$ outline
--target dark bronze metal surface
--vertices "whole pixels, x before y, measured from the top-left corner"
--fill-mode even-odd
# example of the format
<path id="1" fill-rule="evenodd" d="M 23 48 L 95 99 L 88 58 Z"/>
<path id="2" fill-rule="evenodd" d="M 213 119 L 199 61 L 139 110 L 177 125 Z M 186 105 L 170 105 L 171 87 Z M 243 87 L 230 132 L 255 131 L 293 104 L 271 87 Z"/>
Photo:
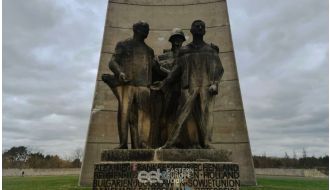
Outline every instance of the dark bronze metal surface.
<path id="1" fill-rule="evenodd" d="M 144 22 L 139 22 L 133 25 L 134 34 L 133 38 L 122 41 L 117 44 L 114 54 L 108 66 L 115 75 L 103 75 L 102 78 L 104 82 L 108 84 L 117 98 L 119 103 L 118 112 L 118 128 L 120 139 L 120 144 L 119 148 L 127 148 L 128 127 L 131 130 L 132 148 L 210 148 L 212 129 L 209 119 L 213 109 L 214 96 L 218 94 L 218 84 L 224 72 L 219 56 L 219 48 L 213 44 L 207 44 L 203 39 L 205 32 L 205 24 L 202 20 L 197 20 L 192 23 L 190 31 L 193 36 L 193 41 L 187 45 L 182 47 L 185 37 L 184 33 L 178 28 L 174 28 L 169 40 L 173 48 L 164 51 L 162 55 L 155 57 L 152 49 L 144 43 L 144 39 L 148 36 L 149 30 L 149 25 Z M 142 113 L 144 121 L 140 122 Z"/>

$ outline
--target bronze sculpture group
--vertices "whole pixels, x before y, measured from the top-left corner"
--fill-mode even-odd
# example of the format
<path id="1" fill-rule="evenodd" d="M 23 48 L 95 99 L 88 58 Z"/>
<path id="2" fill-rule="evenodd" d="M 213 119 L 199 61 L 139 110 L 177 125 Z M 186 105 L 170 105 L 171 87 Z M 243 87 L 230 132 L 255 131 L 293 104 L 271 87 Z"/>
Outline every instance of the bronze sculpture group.
<path id="1" fill-rule="evenodd" d="M 116 45 L 115 52 L 109 64 L 110 69 L 115 75 L 103 74 L 102 79 L 110 86 L 118 101 L 118 115 L 117 119 L 120 144 L 118 148 L 123 149 L 128 149 L 128 132 L 130 133 L 132 149 L 145 148 L 211 148 L 212 125 L 209 121 L 212 110 L 214 96 L 218 94 L 218 84 L 224 72 L 219 56 L 219 50 L 217 46 L 205 43 L 203 39 L 205 32 L 205 23 L 200 20 L 196 20 L 192 23 L 190 31 L 193 37 L 192 42 L 187 45 L 182 47 L 183 42 L 186 40 L 183 31 L 175 27 L 168 41 L 172 44 L 172 48 L 164 51 L 163 55 L 155 56 L 153 50 L 144 41 L 147 37 L 149 33 L 149 27 L 148 23 L 141 21 L 133 25 L 134 37 L 120 42 Z"/>

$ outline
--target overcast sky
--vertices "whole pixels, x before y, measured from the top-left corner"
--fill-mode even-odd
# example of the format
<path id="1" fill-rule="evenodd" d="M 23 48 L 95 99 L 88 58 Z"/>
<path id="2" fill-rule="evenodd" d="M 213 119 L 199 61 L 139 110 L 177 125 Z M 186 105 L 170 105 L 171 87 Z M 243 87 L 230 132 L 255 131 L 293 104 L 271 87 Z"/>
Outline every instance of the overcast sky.
<path id="1" fill-rule="evenodd" d="M 107 0 L 27 0 L 3 0 L 3 143 L 3 149 L 23 145 L 46 154 L 58 154 L 64 157 L 69 155 L 77 148 L 84 148 L 98 65 L 106 10 Z M 264 153 L 275 156 L 283 156 L 286 151 L 290 156 L 294 151 L 299 155 L 304 147 L 309 155 L 321 156 L 328 153 L 328 108 L 329 86 L 328 77 L 329 73 L 328 20 L 328 0 L 228 0 L 231 26 L 240 81 L 247 122 L 253 154 L 259 155 Z"/>

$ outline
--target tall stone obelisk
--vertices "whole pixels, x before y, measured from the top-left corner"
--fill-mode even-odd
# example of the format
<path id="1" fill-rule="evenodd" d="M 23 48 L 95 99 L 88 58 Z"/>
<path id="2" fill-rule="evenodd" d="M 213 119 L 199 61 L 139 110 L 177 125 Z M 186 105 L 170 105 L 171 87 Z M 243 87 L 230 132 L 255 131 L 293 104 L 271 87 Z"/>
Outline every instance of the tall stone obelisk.
<path id="1" fill-rule="evenodd" d="M 187 36 L 187 44 L 191 41 L 192 37 L 189 31 L 192 21 L 199 19 L 203 20 L 206 24 L 206 30 L 205 41 L 219 46 L 220 52 L 220 56 L 225 72 L 220 84 L 220 94 L 217 96 L 214 108 L 213 117 L 214 132 L 213 137 L 213 146 L 218 149 L 230 150 L 232 153 L 233 162 L 239 163 L 240 169 L 240 180 L 243 185 L 256 185 L 254 169 L 244 111 L 241 95 L 232 41 L 226 0 L 114 0 L 110 0 L 108 6 L 103 41 L 93 104 L 91 112 L 90 121 L 86 142 L 84 158 L 79 183 L 84 186 L 91 186 L 93 175 L 94 164 L 100 161 L 101 157 L 101 151 L 105 149 L 111 149 L 117 146 L 119 142 L 116 121 L 117 123 L 116 113 L 118 108 L 117 101 L 109 88 L 101 79 L 102 74 L 110 73 L 108 67 L 108 63 L 114 52 L 115 45 L 120 41 L 132 36 L 132 25 L 139 20 L 143 20 L 149 23 L 150 27 L 150 32 L 146 42 L 151 47 L 155 50 L 155 54 L 161 54 L 163 50 L 170 47 L 168 40 L 173 28 L 182 28 Z"/>

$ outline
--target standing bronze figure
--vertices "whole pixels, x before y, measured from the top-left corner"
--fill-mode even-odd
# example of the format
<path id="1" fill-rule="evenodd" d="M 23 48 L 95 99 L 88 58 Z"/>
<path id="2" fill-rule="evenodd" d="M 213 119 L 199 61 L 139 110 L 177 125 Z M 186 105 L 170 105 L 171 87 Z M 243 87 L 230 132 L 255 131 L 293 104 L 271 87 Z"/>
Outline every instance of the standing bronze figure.
<path id="1" fill-rule="evenodd" d="M 178 81 L 167 88 L 161 91 L 157 90 L 151 90 L 151 128 L 150 139 L 151 147 L 155 148 L 160 146 L 164 144 L 168 138 L 168 134 L 169 128 L 175 119 L 178 105 L 178 99 L 181 93 L 180 82 Z M 182 30 L 178 28 L 174 28 L 171 35 L 168 40 L 171 44 L 171 49 L 164 49 L 162 54 L 156 57 L 156 62 L 155 66 L 153 70 L 153 83 L 157 83 L 165 79 L 169 73 L 174 69 L 175 60 L 184 41 L 186 41 L 185 36 Z"/>
<path id="2" fill-rule="evenodd" d="M 112 78 L 108 75 L 103 75 L 103 80 L 108 83 L 118 100 L 118 114 L 117 119 L 120 144 L 118 148 L 123 149 L 128 149 L 128 130 L 130 129 L 132 149 L 141 148 L 147 148 L 150 126 L 150 105 L 149 101 L 150 91 L 148 87 L 151 83 L 152 71 L 151 72 L 154 58 L 154 52 L 144 41 L 147 37 L 149 33 L 149 25 L 145 22 L 141 21 L 133 25 L 133 31 L 134 33 L 133 37 L 120 42 L 116 45 L 115 52 L 109 64 L 109 69 L 116 75 Z M 111 82 L 117 84 L 110 85 Z"/>
<path id="3" fill-rule="evenodd" d="M 218 54 L 219 52 L 218 48 L 212 44 L 210 45 L 204 42 L 203 38 L 205 34 L 205 24 L 202 20 L 197 20 L 192 23 L 190 32 L 193 34 L 193 41 L 180 49 L 178 57 L 177 56 L 175 67 L 169 75 L 160 85 L 157 89 L 163 89 L 180 78 L 182 91 L 178 114 L 168 138 L 167 142 L 161 148 L 172 148 L 178 138 L 180 133 L 183 129 L 184 123 L 191 119 L 195 121 L 197 128 L 198 145 L 202 148 L 210 148 L 211 137 L 212 133 L 212 127 L 209 122 L 209 118 L 212 111 L 212 104 L 214 96 L 218 94 L 218 84 L 222 76 L 224 71 Z"/>

